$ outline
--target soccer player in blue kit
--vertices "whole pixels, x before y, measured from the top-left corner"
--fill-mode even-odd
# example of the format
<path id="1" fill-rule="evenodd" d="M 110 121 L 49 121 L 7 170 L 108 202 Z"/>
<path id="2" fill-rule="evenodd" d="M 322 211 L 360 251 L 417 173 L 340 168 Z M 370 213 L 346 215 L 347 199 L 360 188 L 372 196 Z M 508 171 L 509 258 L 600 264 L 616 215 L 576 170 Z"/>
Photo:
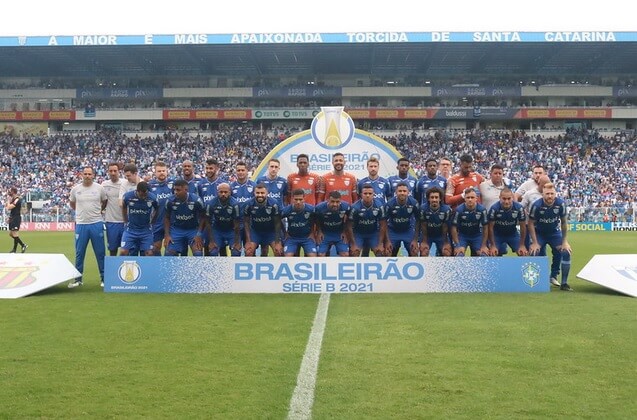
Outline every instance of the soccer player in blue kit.
<path id="1" fill-rule="evenodd" d="M 287 233 L 284 248 L 284 256 L 289 257 L 294 256 L 298 249 L 302 248 L 305 256 L 312 257 L 317 255 L 317 249 L 314 236 L 315 230 L 315 221 L 314 206 L 304 203 L 304 191 L 301 189 L 295 189 L 292 193 L 292 203 L 281 210 L 281 218 L 287 218 Z"/>
<path id="2" fill-rule="evenodd" d="M 200 231 L 204 232 L 204 238 L 208 238 L 208 255 L 217 257 L 220 253 L 220 249 L 231 247 L 231 256 L 240 256 L 242 248 L 240 234 L 240 221 L 242 218 L 239 204 L 235 198 L 231 196 L 231 189 L 229 183 L 220 183 L 217 187 L 217 196 L 204 205 L 206 217 L 200 226 Z"/>
<path id="3" fill-rule="evenodd" d="M 267 174 L 260 177 L 256 180 L 256 184 L 264 184 L 268 191 L 268 197 L 274 200 L 278 204 L 280 208 L 283 208 L 285 199 L 288 193 L 287 186 L 287 179 L 278 175 L 280 168 L 280 160 L 273 158 L 268 161 L 268 169 Z"/>
<path id="4" fill-rule="evenodd" d="M 436 244 L 436 256 L 451 256 L 452 252 L 451 245 L 449 241 L 449 225 L 452 215 L 451 208 L 443 202 L 445 195 L 444 189 L 436 187 L 432 187 L 425 192 L 427 202 L 420 207 L 419 218 L 420 222 L 417 226 L 416 232 L 418 233 L 418 227 L 422 233 L 419 250 L 421 256 L 429 256 L 432 244 Z"/>
<path id="5" fill-rule="evenodd" d="M 351 207 L 348 217 L 348 221 L 347 228 L 349 237 L 353 237 L 353 241 L 350 245 L 350 256 L 360 257 L 363 248 L 367 248 L 371 249 L 377 257 L 384 255 L 384 245 L 387 235 L 387 223 L 384 204 L 379 200 L 374 199 L 374 190 L 371 185 L 367 184 L 362 187 L 362 198 L 355 202 Z"/>
<path id="6" fill-rule="evenodd" d="M 346 202 L 341 200 L 341 194 L 337 191 L 332 191 L 329 195 L 328 200 L 320 203 L 315 208 L 316 222 L 317 231 L 316 235 L 318 256 L 327 256 L 332 246 L 334 246 L 338 255 L 344 257 L 349 256 L 349 243 L 352 238 L 347 238 L 347 231 L 346 227 L 349 213 L 351 206 Z"/>
<path id="7" fill-rule="evenodd" d="M 400 157 L 397 162 L 397 166 L 398 174 L 387 177 L 390 184 L 390 197 L 395 195 L 396 188 L 399 183 L 406 183 L 408 187 L 410 196 L 414 195 L 416 186 L 418 181 L 416 178 L 409 174 L 410 166 L 410 162 L 408 158 Z"/>
<path id="8" fill-rule="evenodd" d="M 235 166 L 235 171 L 237 179 L 230 184 L 231 192 L 232 197 L 236 200 L 240 207 L 241 215 L 246 205 L 254 196 L 254 192 L 256 185 L 254 181 L 248 179 L 248 172 L 247 165 L 243 162 L 238 162 Z M 241 220 L 240 225 L 241 238 L 245 243 L 245 229 L 243 220 Z M 282 209 L 279 206 L 279 211 Z"/>
<path id="9" fill-rule="evenodd" d="M 418 256 L 418 236 L 416 235 L 415 228 L 418 218 L 418 204 L 415 198 L 409 196 L 409 190 L 406 183 L 399 183 L 396 187 L 396 196 L 390 199 L 385 205 L 385 213 L 387 218 L 388 232 L 388 241 L 385 246 L 385 253 L 392 256 L 397 256 L 401 246 L 404 246 L 410 256 Z"/>
<path id="10" fill-rule="evenodd" d="M 453 242 L 455 256 L 464 256 L 467 247 L 471 247 L 471 256 L 485 256 L 489 255 L 489 250 L 487 246 L 488 234 L 487 223 L 488 225 L 487 211 L 482 205 L 478 204 L 477 187 L 468 187 L 463 191 L 464 195 L 464 203 L 459 205 L 456 209 L 452 219 L 451 234 Z"/>
<path id="11" fill-rule="evenodd" d="M 157 218 L 153 225 L 153 256 L 161 256 L 161 249 L 165 234 L 164 226 L 165 206 L 168 199 L 173 193 L 173 182 L 168 179 L 168 173 L 167 164 L 162 161 L 155 162 L 155 178 L 149 181 L 150 192 L 155 195 L 159 208 L 158 206 Z"/>
<path id="12" fill-rule="evenodd" d="M 531 255 L 537 255 L 546 256 L 546 245 L 548 244 L 551 248 L 553 255 L 561 255 L 561 259 L 553 259 L 551 266 L 551 278 L 557 278 L 561 266 L 561 277 L 560 290 L 567 291 L 573 291 L 567 282 L 570 269 L 572 249 L 567 240 L 567 210 L 565 202 L 559 197 L 558 199 L 554 183 L 545 183 L 542 189 L 542 198 L 534 202 L 529 213 L 528 229 L 530 234 L 532 243 L 529 250 Z"/>
<path id="13" fill-rule="evenodd" d="M 428 158 L 425 163 L 426 172 L 418 181 L 414 192 L 414 196 L 420 206 L 424 205 L 427 201 L 426 191 L 434 187 L 440 188 L 444 191 L 446 191 L 447 182 L 445 178 L 437 174 L 438 164 L 434 158 Z"/>
<path id="14" fill-rule="evenodd" d="M 137 185 L 135 190 L 127 192 L 123 195 L 122 202 L 122 211 L 125 228 L 120 249 L 120 255 L 123 256 L 129 255 L 130 251 L 141 252 L 147 256 L 153 256 L 153 232 L 152 227 L 158 215 L 158 203 L 155 195 L 149 192 L 149 184 L 141 180 Z"/>
<path id="15" fill-rule="evenodd" d="M 362 190 L 362 186 L 368 184 L 374 188 L 374 198 L 379 200 L 384 203 L 391 197 L 390 192 L 390 185 L 388 180 L 378 175 L 380 166 L 379 159 L 374 156 L 369 158 L 366 165 L 367 165 L 368 176 L 359 180 L 357 184 L 357 191 L 360 197 Z"/>
<path id="16" fill-rule="evenodd" d="M 283 250 L 280 236 L 281 232 L 281 226 L 280 209 L 274 200 L 267 197 L 267 190 L 266 186 L 262 184 L 258 184 L 254 190 L 254 196 L 246 205 L 243 212 L 246 239 L 245 250 L 245 256 L 255 256 L 257 248 L 261 247 L 261 256 L 266 257 L 271 247 L 275 256 L 283 256 Z"/>
<path id="17" fill-rule="evenodd" d="M 514 200 L 514 192 L 508 188 L 504 188 L 500 193 L 499 201 L 493 205 L 488 211 L 488 224 L 490 247 L 490 255 L 495 256 L 500 256 L 507 253 L 507 245 L 514 252 L 521 256 L 527 255 L 528 252 L 521 238 L 525 238 L 527 228 L 526 223 L 527 217 L 524 209 L 520 203 Z"/>
<path id="18" fill-rule="evenodd" d="M 185 256 L 184 249 L 191 248 L 193 256 L 203 256 L 203 251 L 202 232 L 198 230 L 202 217 L 205 217 L 203 203 L 197 194 L 190 193 L 188 181 L 181 179 L 174 182 L 174 194 L 166 201 L 164 222 L 165 226 L 165 232 L 164 245 L 166 250 L 165 255 L 172 256 L 181 254 Z"/>

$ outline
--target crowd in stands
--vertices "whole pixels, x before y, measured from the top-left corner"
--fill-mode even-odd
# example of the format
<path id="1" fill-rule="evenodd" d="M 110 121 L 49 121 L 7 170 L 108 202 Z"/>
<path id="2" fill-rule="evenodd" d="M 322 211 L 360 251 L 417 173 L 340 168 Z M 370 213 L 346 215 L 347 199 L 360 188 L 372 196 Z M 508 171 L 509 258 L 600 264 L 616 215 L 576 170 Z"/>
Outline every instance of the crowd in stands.
<path id="1" fill-rule="evenodd" d="M 419 176 L 423 173 L 426 159 L 447 157 L 457 164 L 460 155 L 467 153 L 473 156 L 476 170 L 487 177 L 491 164 L 500 163 L 505 167 L 505 174 L 516 187 L 529 178 L 534 164 L 545 165 L 551 179 L 556 183 L 560 196 L 566 199 L 568 206 L 587 209 L 577 215 L 588 220 L 595 217 L 585 212 L 597 208 L 610 208 L 611 216 L 632 221 L 634 208 L 637 204 L 637 137 L 624 134 L 609 135 L 591 131 L 572 130 L 559 137 L 529 136 L 522 131 L 501 131 L 479 130 L 468 131 L 438 130 L 427 135 L 406 131 L 385 139 L 410 159 L 413 168 Z M 203 175 L 203 163 L 207 157 L 217 158 L 223 171 L 232 179 L 234 165 L 239 161 L 245 161 L 250 168 L 256 168 L 263 158 L 284 138 L 295 133 L 289 128 L 265 135 L 256 128 L 241 123 L 212 132 L 169 132 L 151 137 L 140 135 L 128 137 L 114 131 L 101 131 L 57 134 L 48 136 L 30 135 L 20 137 L 0 136 L 0 186 L 4 192 L 15 185 L 23 195 L 27 190 L 52 192 L 49 209 L 55 209 L 63 220 L 71 220 L 67 197 L 71 188 L 79 179 L 82 166 L 89 165 L 95 168 L 98 182 L 106 178 L 108 161 L 136 162 L 142 176 L 150 176 L 153 162 L 163 159 L 171 169 L 171 176 L 178 177 L 180 165 L 184 160 L 192 160 L 197 166 L 197 173 Z"/>

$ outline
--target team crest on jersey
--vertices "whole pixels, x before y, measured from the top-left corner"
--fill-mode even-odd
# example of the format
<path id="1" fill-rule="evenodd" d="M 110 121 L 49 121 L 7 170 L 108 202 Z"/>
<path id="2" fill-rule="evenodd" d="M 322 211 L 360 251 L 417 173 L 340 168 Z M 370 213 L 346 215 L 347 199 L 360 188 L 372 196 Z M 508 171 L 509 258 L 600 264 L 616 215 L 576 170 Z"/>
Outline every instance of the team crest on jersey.
<path id="1" fill-rule="evenodd" d="M 534 263 L 525 263 L 522 267 L 522 276 L 523 280 L 528 286 L 532 287 L 536 286 L 539 282 L 540 278 L 540 270 L 538 265 Z"/>
<path id="2" fill-rule="evenodd" d="M 334 181 L 333 179 L 330 179 L 328 182 L 329 185 L 332 186 L 333 186 L 335 182 Z"/>
<path id="3" fill-rule="evenodd" d="M 272 208 L 268 207 L 267 208 L 266 206 L 265 211 L 269 216 L 272 212 Z"/>
<path id="4" fill-rule="evenodd" d="M 345 186 L 349 186 L 350 185 L 350 181 L 349 179 L 345 179 L 344 182 Z"/>
<path id="5" fill-rule="evenodd" d="M 189 210 L 193 211 L 194 209 L 194 203 L 188 203 L 188 205 L 187 206 Z"/>
<path id="6" fill-rule="evenodd" d="M 231 207 L 228 207 L 226 210 L 228 214 L 232 214 L 233 210 Z"/>
<path id="7" fill-rule="evenodd" d="M 254 188 L 252 186 L 248 186 L 247 189 L 249 193 L 252 193 Z"/>
<path id="8" fill-rule="evenodd" d="M 413 206 L 409 206 L 408 208 L 407 206 L 407 212 L 408 214 L 412 214 L 414 210 Z"/>
<path id="9" fill-rule="evenodd" d="M 374 209 L 373 208 L 372 213 L 374 216 L 378 216 L 379 212 L 379 210 L 378 209 Z"/>
<path id="10" fill-rule="evenodd" d="M 512 214 L 512 216 L 515 220 L 518 216 L 518 212 L 517 211 L 513 211 Z"/>
<path id="11" fill-rule="evenodd" d="M 147 203 L 146 203 L 148 208 L 152 207 L 152 203 L 151 201 L 147 201 Z"/>
<path id="12" fill-rule="evenodd" d="M 168 182 L 170 183 L 167 183 L 168 189 L 169 187 L 172 191 L 173 187 L 173 182 Z"/>
<path id="13" fill-rule="evenodd" d="M 314 181 L 314 180 L 313 178 L 309 178 L 308 180 L 308 184 L 311 185 L 313 185 Z"/>
<path id="14" fill-rule="evenodd" d="M 339 217 L 341 218 L 345 217 L 345 213 L 347 212 L 343 211 L 340 211 L 339 213 Z"/>
<path id="15" fill-rule="evenodd" d="M 553 208 L 553 210 L 554 214 L 558 214 L 559 213 L 559 209 L 557 208 Z"/>
<path id="16" fill-rule="evenodd" d="M 310 214 L 307 212 L 305 213 L 304 214 L 305 219 L 309 219 Z"/>
<path id="17" fill-rule="evenodd" d="M 278 190 L 282 189 L 283 185 L 283 183 L 279 181 L 279 182 L 276 183 L 277 189 L 280 189 Z"/>

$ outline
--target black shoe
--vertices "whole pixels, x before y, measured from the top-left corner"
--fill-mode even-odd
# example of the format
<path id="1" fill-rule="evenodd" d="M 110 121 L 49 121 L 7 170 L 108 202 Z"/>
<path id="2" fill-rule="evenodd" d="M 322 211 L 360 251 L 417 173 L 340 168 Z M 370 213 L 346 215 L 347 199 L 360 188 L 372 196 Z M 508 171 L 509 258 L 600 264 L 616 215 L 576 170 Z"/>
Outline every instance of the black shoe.
<path id="1" fill-rule="evenodd" d="M 24 253 L 25 253 L 28 247 L 27 243 L 26 245 L 25 243 L 21 248 L 21 252 Z"/>
<path id="2" fill-rule="evenodd" d="M 573 291 L 573 289 L 566 283 L 560 285 L 560 290 L 565 291 Z"/>
<path id="3" fill-rule="evenodd" d="M 10 251 L 8 252 L 10 253 L 16 253 L 16 250 L 14 249 Z"/>

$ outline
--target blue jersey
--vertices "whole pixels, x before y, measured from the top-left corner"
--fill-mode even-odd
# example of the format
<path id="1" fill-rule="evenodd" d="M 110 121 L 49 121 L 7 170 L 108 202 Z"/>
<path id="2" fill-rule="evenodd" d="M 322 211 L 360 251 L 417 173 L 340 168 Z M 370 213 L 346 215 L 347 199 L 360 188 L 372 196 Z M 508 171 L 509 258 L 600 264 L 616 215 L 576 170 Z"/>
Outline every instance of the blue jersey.
<path id="1" fill-rule="evenodd" d="M 151 221 L 153 213 L 158 207 L 158 203 L 155 195 L 151 193 L 148 193 L 146 198 L 142 199 L 137 196 L 137 192 L 134 190 L 125 193 L 122 199 L 127 211 L 128 222 L 126 228 L 130 231 L 149 231 L 151 228 Z"/>
<path id="2" fill-rule="evenodd" d="M 315 214 L 318 222 L 324 234 L 325 232 L 335 233 L 342 233 L 344 230 L 346 217 L 349 212 L 351 207 L 348 203 L 341 201 L 338 210 L 329 209 L 328 202 L 325 201 L 318 204 L 315 208 Z"/>
<path id="3" fill-rule="evenodd" d="M 529 218 L 535 221 L 535 229 L 537 233 L 546 236 L 550 235 L 554 233 L 561 232 L 561 218 L 567 216 L 567 210 L 565 202 L 560 198 L 556 198 L 554 203 L 550 206 L 546 205 L 543 198 L 540 198 L 532 204 L 529 214 Z"/>
<path id="4" fill-rule="evenodd" d="M 443 235 L 443 225 L 448 223 L 451 219 L 452 209 L 447 205 L 442 205 L 437 209 L 432 209 L 428 203 L 422 206 L 420 210 L 420 221 L 425 222 L 427 231 L 427 236 L 431 238 L 441 238 Z"/>
<path id="5" fill-rule="evenodd" d="M 278 176 L 274 179 L 270 179 L 267 175 L 259 177 L 256 181 L 256 185 L 263 184 L 265 185 L 268 191 L 268 197 L 274 200 L 278 204 L 280 208 L 283 208 L 284 203 L 284 199 L 288 192 L 287 180 L 285 178 Z"/>
<path id="6" fill-rule="evenodd" d="M 281 218 L 287 218 L 288 224 L 287 230 L 290 237 L 295 238 L 306 238 L 310 235 L 315 218 L 314 211 L 314 206 L 305 203 L 304 206 L 301 210 L 296 210 L 293 205 L 289 205 L 282 209 L 281 214 Z"/>
<path id="7" fill-rule="evenodd" d="M 370 234 L 379 231 L 380 225 L 380 221 L 386 219 L 384 205 L 380 200 L 374 200 L 368 208 L 361 199 L 352 205 L 348 216 L 352 224 L 353 232 L 357 234 Z"/>
<path id="8" fill-rule="evenodd" d="M 199 181 L 197 188 L 197 193 L 202 200 L 204 205 L 206 205 L 212 201 L 217 196 L 218 190 L 218 185 L 224 182 L 226 182 L 219 177 L 213 181 L 211 181 L 206 178 Z"/>
<path id="9" fill-rule="evenodd" d="M 235 181 L 230 184 L 231 192 L 232 197 L 236 200 L 240 207 L 240 210 L 243 215 L 243 210 L 249 201 L 254 198 L 254 190 L 256 185 L 254 181 L 248 180 L 242 184 L 237 181 Z"/>
<path id="10" fill-rule="evenodd" d="M 426 191 L 432 187 L 436 187 L 440 188 L 443 192 L 443 198 L 446 191 L 447 182 L 445 178 L 439 175 L 432 179 L 427 174 L 419 179 L 416 186 L 414 195 L 420 205 L 427 203 Z"/>
<path id="11" fill-rule="evenodd" d="M 481 204 L 477 204 L 473 210 L 468 210 L 465 204 L 461 204 L 457 208 L 452 220 L 452 224 L 457 227 L 459 234 L 466 237 L 476 237 L 481 235 L 483 230 L 483 226 L 488 223 L 487 211 Z"/>
<path id="12" fill-rule="evenodd" d="M 151 193 L 155 195 L 158 203 L 158 217 L 154 225 L 154 229 L 163 227 L 165 212 L 165 206 L 166 202 L 173 192 L 173 180 L 168 180 L 164 182 L 160 182 L 154 179 L 149 182 L 149 189 Z"/>
<path id="13" fill-rule="evenodd" d="M 166 217 L 168 217 L 170 222 L 170 226 L 173 227 L 186 230 L 197 229 L 199 224 L 199 218 L 204 212 L 203 202 L 198 195 L 189 192 L 185 201 L 181 201 L 173 194 L 166 202 Z"/>
<path id="14" fill-rule="evenodd" d="M 194 194 L 198 194 L 198 186 L 202 179 L 198 177 L 193 177 L 193 178 L 189 180 L 185 180 L 188 182 L 188 187 L 189 193 Z M 182 178 L 180 178 L 184 180 L 186 179 Z"/>
<path id="15" fill-rule="evenodd" d="M 372 180 L 368 176 L 358 181 L 357 189 L 359 196 L 362 196 L 362 188 L 364 184 L 369 184 L 373 187 L 374 193 L 374 199 L 377 199 L 385 203 L 392 195 L 390 191 L 390 184 L 388 180 L 382 177 L 378 177 Z"/>
<path id="16" fill-rule="evenodd" d="M 228 197 L 228 200 L 224 204 L 218 197 L 214 197 L 210 202 L 204 205 L 205 213 L 211 224 L 213 230 L 226 232 L 234 230 L 234 220 L 241 220 L 241 214 L 238 202 L 232 197 Z"/>
<path id="17" fill-rule="evenodd" d="M 400 204 L 395 196 L 385 204 L 385 211 L 390 231 L 397 232 L 405 232 L 409 230 L 413 231 L 418 217 L 418 202 L 412 197 L 407 197 L 405 204 Z"/>
<path id="18" fill-rule="evenodd" d="M 243 213 L 244 216 L 250 217 L 250 227 L 252 231 L 263 233 L 275 233 L 275 219 L 280 216 L 280 209 L 278 205 L 275 201 L 267 197 L 265 203 L 262 205 L 258 204 L 255 197 L 247 202 L 244 208 Z"/>
<path id="19" fill-rule="evenodd" d="M 488 218 L 489 222 L 494 222 L 493 227 L 494 234 L 501 237 L 506 237 L 515 236 L 518 234 L 517 227 L 520 222 L 526 222 L 526 215 L 520 202 L 513 202 L 511 208 L 507 210 L 503 208 L 500 202 L 496 202 L 488 211 Z"/>
<path id="20" fill-rule="evenodd" d="M 409 175 L 405 178 L 401 178 L 397 175 L 393 175 L 388 178 L 388 181 L 390 185 L 390 197 L 395 195 L 396 189 L 399 183 L 404 183 L 407 185 L 409 192 L 409 196 L 414 196 L 415 190 L 418 181 L 414 176 Z"/>

